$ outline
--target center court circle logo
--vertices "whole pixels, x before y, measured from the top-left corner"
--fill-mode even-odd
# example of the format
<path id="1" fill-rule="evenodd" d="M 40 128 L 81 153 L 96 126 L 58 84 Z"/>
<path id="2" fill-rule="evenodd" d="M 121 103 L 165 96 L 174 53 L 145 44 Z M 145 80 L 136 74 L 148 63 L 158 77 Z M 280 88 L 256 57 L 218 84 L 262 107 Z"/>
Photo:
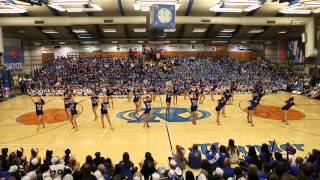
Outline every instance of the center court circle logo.
<path id="1" fill-rule="evenodd" d="M 165 110 L 166 109 L 162 107 L 158 107 L 156 108 L 152 108 L 150 122 L 160 122 L 160 120 L 166 121 L 169 122 L 190 122 L 192 121 L 191 117 L 191 113 L 190 109 L 184 108 L 175 108 L 177 107 L 170 108 L 170 112 L 168 116 L 166 116 Z M 116 115 L 120 119 L 128 121 L 128 123 L 140 123 L 144 122 L 145 118 L 144 114 L 144 109 L 139 109 L 138 113 L 140 114 L 136 115 L 135 110 L 130 110 L 121 112 Z M 198 115 L 198 120 L 201 120 L 207 118 L 211 116 L 211 113 L 203 110 L 199 110 L 197 111 Z"/>

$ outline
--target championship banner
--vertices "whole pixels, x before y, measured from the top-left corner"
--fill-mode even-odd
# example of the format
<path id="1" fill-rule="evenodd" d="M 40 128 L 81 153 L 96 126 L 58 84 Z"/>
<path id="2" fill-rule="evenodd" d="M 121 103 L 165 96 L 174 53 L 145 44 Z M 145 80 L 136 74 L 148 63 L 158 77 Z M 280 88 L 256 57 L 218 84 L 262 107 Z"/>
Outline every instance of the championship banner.
<path id="1" fill-rule="evenodd" d="M 10 70 L 17 69 L 23 69 L 24 59 L 22 44 L 22 42 L 20 39 L 6 38 L 4 40 L 4 64 L 6 68 L 6 69 Z"/>

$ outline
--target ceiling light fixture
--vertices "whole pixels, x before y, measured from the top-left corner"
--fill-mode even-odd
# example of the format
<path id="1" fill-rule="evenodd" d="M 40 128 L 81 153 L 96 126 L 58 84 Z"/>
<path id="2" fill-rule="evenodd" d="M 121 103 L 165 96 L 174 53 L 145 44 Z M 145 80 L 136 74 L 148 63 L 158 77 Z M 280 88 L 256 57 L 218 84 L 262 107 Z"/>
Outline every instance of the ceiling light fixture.
<path id="1" fill-rule="evenodd" d="M 110 33 L 114 33 L 118 31 L 116 29 L 106 28 L 108 29 L 103 29 L 103 32 Z"/>
<path id="2" fill-rule="evenodd" d="M 75 33 L 79 33 L 77 34 L 82 33 L 87 33 L 87 30 L 83 29 L 73 29 L 71 30 Z"/>
<path id="3" fill-rule="evenodd" d="M 197 33 L 201 33 L 206 31 L 208 29 L 204 28 L 194 28 L 192 32 Z"/>
<path id="4" fill-rule="evenodd" d="M 146 28 L 133 28 L 133 31 L 136 32 L 146 32 Z"/>
<path id="5" fill-rule="evenodd" d="M 115 41 L 112 41 L 113 44 L 117 44 L 119 42 Z"/>
<path id="6" fill-rule="evenodd" d="M 235 31 L 235 29 L 224 29 L 219 32 L 223 33 L 231 33 Z"/>
<path id="7" fill-rule="evenodd" d="M 219 44 L 228 43 L 228 41 L 211 41 L 212 44 Z"/>
<path id="8" fill-rule="evenodd" d="M 210 11 L 217 12 L 233 12 L 235 13 L 248 12 L 252 11 L 260 7 L 261 7 L 262 3 L 258 0 L 243 0 L 245 1 L 239 0 L 225 0 L 222 2 L 216 3 L 214 6 L 209 9 Z"/>
<path id="9" fill-rule="evenodd" d="M 81 41 L 82 44 L 98 44 L 100 42 L 98 41 Z"/>
<path id="10" fill-rule="evenodd" d="M 54 34 L 59 33 L 55 30 L 51 29 L 45 29 L 41 31 L 44 33 L 50 34 Z"/>
<path id="11" fill-rule="evenodd" d="M 175 29 L 164 29 L 164 32 L 175 32 L 177 30 Z"/>
<path id="12" fill-rule="evenodd" d="M 4 0 L 1 0 L 0 3 L 0 14 L 15 14 L 26 13 L 27 11 L 27 10 L 23 8 L 18 6 L 12 2 L 7 0 L 8 1 Z"/>
<path id="13" fill-rule="evenodd" d="M 94 38 L 89 34 L 78 34 L 78 38 L 83 39 L 87 39 Z"/>
<path id="14" fill-rule="evenodd" d="M 279 11 L 280 13 L 287 14 L 308 14 L 315 13 L 315 14 L 320 12 L 320 3 L 319 1 L 305 0 L 297 3 L 284 8 Z"/>
<path id="15" fill-rule="evenodd" d="M 102 8 L 92 0 L 50 0 L 48 6 L 49 6 L 59 11 L 66 12 L 87 12 L 98 11 L 102 11 Z"/>
<path id="16" fill-rule="evenodd" d="M 218 35 L 215 37 L 220 38 L 231 38 L 233 36 L 231 35 Z"/>
<path id="17" fill-rule="evenodd" d="M 282 34 L 284 34 L 288 32 L 286 30 L 282 30 L 277 33 Z"/>
<path id="18" fill-rule="evenodd" d="M 264 32 L 264 29 L 253 29 L 248 32 L 250 34 L 256 34 Z"/>

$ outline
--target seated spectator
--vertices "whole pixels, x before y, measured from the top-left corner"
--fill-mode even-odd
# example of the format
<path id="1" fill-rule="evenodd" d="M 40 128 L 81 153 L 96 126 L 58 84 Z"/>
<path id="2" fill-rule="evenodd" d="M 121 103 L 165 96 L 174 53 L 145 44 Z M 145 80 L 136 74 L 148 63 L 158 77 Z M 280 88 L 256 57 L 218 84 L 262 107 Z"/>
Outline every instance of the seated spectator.
<path id="1" fill-rule="evenodd" d="M 144 179 L 149 179 L 150 176 L 155 172 L 156 172 L 156 163 L 153 158 L 150 152 L 146 152 L 145 155 L 145 157 L 143 161 L 141 162 L 140 163 L 141 174 L 144 176 Z"/>
<path id="2" fill-rule="evenodd" d="M 217 150 L 217 148 L 215 144 L 212 144 L 210 148 L 210 151 L 207 151 L 206 154 L 206 158 L 208 161 L 210 165 L 210 168 L 215 169 L 217 166 L 217 162 L 219 158 L 220 158 L 219 153 Z"/>
<path id="3" fill-rule="evenodd" d="M 119 166 L 120 170 L 124 177 L 129 178 L 127 179 L 132 179 L 134 174 L 137 170 L 138 169 L 134 167 L 134 164 L 131 160 L 130 162 L 130 157 L 128 153 L 126 151 L 124 154 L 123 152 L 123 157 L 122 161 L 119 162 Z"/>
<path id="4" fill-rule="evenodd" d="M 98 180 L 105 180 L 107 177 L 107 179 L 111 179 L 111 178 L 107 173 L 105 178 L 106 168 L 103 164 L 99 164 L 97 167 L 97 169 L 93 174 L 96 178 Z"/>
<path id="5" fill-rule="evenodd" d="M 287 171 L 288 173 L 289 168 L 288 163 L 283 161 L 280 162 L 279 161 L 274 169 L 275 174 L 276 172 L 277 177 L 281 178 L 280 179 L 284 176 Z"/>
<path id="6" fill-rule="evenodd" d="M 254 146 L 250 146 L 249 149 L 247 156 L 245 156 L 245 161 L 246 165 L 248 165 L 252 164 L 257 166 L 258 167 L 260 163 L 259 159 L 256 153 L 255 147 Z"/>
<path id="7" fill-rule="evenodd" d="M 290 166 L 290 174 L 292 174 L 294 176 L 298 176 L 300 174 L 300 170 L 303 164 L 303 158 L 299 157 L 297 157 L 296 159 L 295 157 L 295 162 L 291 163 Z"/>
<path id="8" fill-rule="evenodd" d="M 235 174 L 234 170 L 231 166 L 231 163 L 230 158 L 225 158 L 225 162 L 224 163 L 225 165 L 223 169 L 224 173 L 223 175 L 225 179 L 229 178 L 229 177 L 233 178 Z"/>
<path id="9" fill-rule="evenodd" d="M 51 178 L 49 171 L 49 165 L 43 164 L 41 164 L 40 167 L 36 172 L 37 172 L 37 176 L 36 178 L 37 180 L 40 179 L 38 180 L 45 179 L 46 177 L 50 178 L 49 177 Z"/>
<path id="10" fill-rule="evenodd" d="M 10 166 L 10 167 L 8 171 L 9 175 L 8 174 L 7 179 L 21 179 L 21 174 L 19 172 L 19 167 L 17 165 L 14 165 Z"/>
<path id="11" fill-rule="evenodd" d="M 21 148 L 17 148 L 16 153 L 16 158 L 19 159 L 19 160 L 21 167 L 18 168 L 25 167 L 27 166 L 27 159 L 25 155 L 24 157 L 24 149 L 20 147 Z"/>
<path id="12" fill-rule="evenodd" d="M 292 147 L 289 147 L 288 152 L 287 150 L 287 154 L 283 154 L 283 158 L 284 160 L 288 160 L 289 164 L 294 163 L 295 163 L 295 160 L 296 156 L 295 158 L 296 150 L 296 149 Z"/>
<path id="13" fill-rule="evenodd" d="M 73 172 L 81 170 L 80 169 L 80 163 L 76 160 L 74 156 L 73 155 L 70 159 L 70 163 L 69 167 L 71 168 Z"/>
<path id="14" fill-rule="evenodd" d="M 265 180 L 269 179 L 270 173 L 272 169 L 271 165 L 267 163 L 264 163 L 262 166 L 262 171 L 259 171 L 258 174 L 260 180 Z"/>
<path id="15" fill-rule="evenodd" d="M 223 145 L 222 144 L 219 148 L 219 158 L 217 162 L 217 166 L 221 168 L 222 168 L 226 167 L 224 166 L 225 164 L 225 158 L 229 158 L 230 157 L 228 153 L 227 154 L 227 150 L 225 146 Z"/>
<path id="16" fill-rule="evenodd" d="M 200 150 L 198 149 L 198 145 L 196 144 L 194 144 L 190 150 L 188 158 L 188 163 L 190 167 L 194 169 L 198 169 L 201 168 L 202 158 L 202 154 Z"/>
<path id="17" fill-rule="evenodd" d="M 271 161 L 271 165 L 273 169 L 274 168 L 277 166 L 278 166 L 278 164 L 283 162 L 284 160 L 282 154 L 279 152 L 275 152 L 274 154 L 275 160 Z"/>
<path id="18" fill-rule="evenodd" d="M 95 169 L 95 166 L 91 155 L 87 155 L 86 157 L 85 164 L 83 164 L 83 165 L 80 169 L 81 171 L 84 167 L 84 165 L 88 166 L 90 166 L 86 168 L 89 168 L 92 173 Z"/>
<path id="19" fill-rule="evenodd" d="M 53 154 L 53 151 L 51 149 L 47 149 L 46 154 L 46 156 L 44 160 L 44 164 L 50 166 L 52 163 L 51 162 Z"/>
<path id="20" fill-rule="evenodd" d="M 106 158 L 105 163 L 104 161 L 105 168 L 106 166 L 106 170 L 105 174 L 108 174 L 109 177 L 112 177 L 112 175 L 114 172 L 114 166 L 110 158 Z"/>
<path id="21" fill-rule="evenodd" d="M 28 169 L 29 173 L 31 171 L 35 171 L 36 170 L 40 167 L 41 163 L 38 158 L 34 158 L 30 160 L 30 163 Z"/>
<path id="22" fill-rule="evenodd" d="M 265 142 L 263 145 L 262 143 L 261 149 L 261 153 L 260 151 L 259 157 L 261 164 L 268 163 L 270 163 L 272 159 L 272 155 L 269 149 L 269 147 Z"/>
<path id="23" fill-rule="evenodd" d="M 256 165 L 254 164 L 249 164 L 248 168 L 247 177 L 248 180 L 259 180 L 258 174 L 258 170 Z"/>
<path id="24" fill-rule="evenodd" d="M 82 169 L 81 178 L 81 179 L 86 180 L 96 180 L 96 177 L 93 175 L 91 169 L 92 171 L 92 166 L 89 164 L 87 163 L 83 165 L 81 169 Z"/>
<path id="25" fill-rule="evenodd" d="M 230 160 L 231 164 L 234 164 L 239 162 L 239 158 L 240 152 L 237 146 L 236 147 L 233 139 L 229 139 L 227 150 L 227 151 L 230 156 Z"/>
<path id="26" fill-rule="evenodd" d="M 64 175 L 65 171 L 67 168 L 69 169 L 69 167 L 66 166 L 62 163 L 64 162 L 60 160 L 59 157 L 55 156 L 56 157 L 52 157 L 52 165 L 49 166 L 49 170 L 50 174 L 53 179 L 62 179 L 63 175 Z"/>
<path id="27" fill-rule="evenodd" d="M 0 162 L 0 171 L 8 171 L 9 169 L 8 153 L 8 148 L 3 148 L 1 149 Z"/>
<path id="28" fill-rule="evenodd" d="M 243 172 L 241 167 L 235 167 L 234 169 L 235 175 L 235 179 L 238 180 L 245 180 L 246 178 L 245 179 L 245 174 Z"/>
<path id="29" fill-rule="evenodd" d="M 301 168 L 301 172 L 298 177 L 298 179 L 318 179 L 319 177 L 319 172 L 317 172 L 312 163 L 308 162 L 304 164 L 303 164 Z"/>
<path id="30" fill-rule="evenodd" d="M 105 162 L 105 158 L 103 157 L 101 157 L 101 153 L 100 152 L 96 152 L 95 154 L 95 158 L 93 159 L 94 167 L 98 167 L 99 164 L 104 164 Z"/>
<path id="31" fill-rule="evenodd" d="M 30 161 L 29 161 L 31 164 L 31 160 L 36 159 L 34 158 L 38 159 L 38 160 L 41 164 L 41 158 L 38 154 L 39 151 L 38 148 L 34 147 L 32 149 L 31 147 L 31 152 Z"/>
<path id="32" fill-rule="evenodd" d="M 176 152 L 173 156 L 174 159 L 177 163 L 177 167 L 178 167 L 183 171 L 185 168 L 187 161 L 187 159 L 185 157 L 185 150 L 182 146 L 176 145 Z"/>
<path id="33" fill-rule="evenodd" d="M 68 148 L 65 149 L 65 154 L 62 159 L 64 160 L 65 164 L 65 165 L 69 166 L 71 162 L 70 158 L 72 158 L 70 156 L 71 152 L 72 151 Z"/>

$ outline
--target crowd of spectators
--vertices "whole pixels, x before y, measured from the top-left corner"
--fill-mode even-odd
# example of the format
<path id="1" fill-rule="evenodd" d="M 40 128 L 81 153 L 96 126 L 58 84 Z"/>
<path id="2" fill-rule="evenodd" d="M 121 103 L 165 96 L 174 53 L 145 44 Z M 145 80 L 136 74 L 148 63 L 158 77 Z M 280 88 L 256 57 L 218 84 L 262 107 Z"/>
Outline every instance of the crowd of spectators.
<path id="1" fill-rule="evenodd" d="M 266 60 L 252 61 L 239 61 L 229 57 L 206 57 L 170 58 L 164 59 L 158 62 L 142 61 L 136 61 L 128 59 L 118 58 L 69 58 L 59 57 L 34 72 L 34 78 L 28 82 L 27 88 L 36 93 L 45 93 L 51 95 L 61 95 L 67 87 L 71 88 L 79 95 L 90 95 L 93 89 L 108 87 L 113 89 L 114 94 L 126 94 L 128 88 L 132 88 L 138 85 L 141 85 L 146 88 L 154 89 L 158 92 L 163 92 L 166 81 L 171 80 L 178 88 L 182 92 L 187 85 L 196 85 L 203 82 L 207 85 L 217 85 L 219 90 L 229 86 L 232 82 L 236 82 L 239 86 L 239 91 L 248 92 L 257 82 L 262 82 L 268 91 L 277 91 L 286 90 L 290 87 L 294 90 L 303 91 L 303 77 L 296 75 L 288 68 L 281 67 L 271 61 Z"/>
<path id="2" fill-rule="evenodd" d="M 28 159 L 23 148 L 19 148 L 9 154 L 8 148 L 2 148 L 2 153 L 0 156 L 0 179 L 44 180 L 48 180 L 52 179 L 57 180 L 70 180 L 74 179 L 78 180 L 118 180 L 127 179 L 140 180 L 144 179 L 157 180 L 161 179 L 176 180 L 204 180 L 208 179 L 217 180 L 246 180 L 289 179 L 314 180 L 319 179 L 320 165 L 320 151 L 315 149 L 304 157 L 297 156 L 295 147 L 288 146 L 286 153 L 276 152 L 272 152 L 272 145 L 262 144 L 261 149 L 257 149 L 253 146 L 248 147 L 248 153 L 243 155 L 239 153 L 239 150 L 234 141 L 230 138 L 228 146 L 212 144 L 209 150 L 201 152 L 196 144 L 189 148 L 189 153 L 187 156 L 184 147 L 177 145 L 172 157 L 168 157 L 168 163 L 167 167 L 161 167 L 157 165 L 156 157 L 153 157 L 150 152 L 146 152 L 142 161 L 136 165 L 130 160 L 130 155 L 126 152 L 123 153 L 122 160 L 115 164 L 110 158 L 102 156 L 101 152 L 96 152 L 94 156 L 87 155 L 84 163 L 80 164 L 72 154 L 70 149 L 65 149 L 65 155 L 61 157 L 56 156 L 52 150 L 48 149 L 44 158 L 39 156 L 39 151 L 36 147 L 31 149 L 31 153 Z"/>

